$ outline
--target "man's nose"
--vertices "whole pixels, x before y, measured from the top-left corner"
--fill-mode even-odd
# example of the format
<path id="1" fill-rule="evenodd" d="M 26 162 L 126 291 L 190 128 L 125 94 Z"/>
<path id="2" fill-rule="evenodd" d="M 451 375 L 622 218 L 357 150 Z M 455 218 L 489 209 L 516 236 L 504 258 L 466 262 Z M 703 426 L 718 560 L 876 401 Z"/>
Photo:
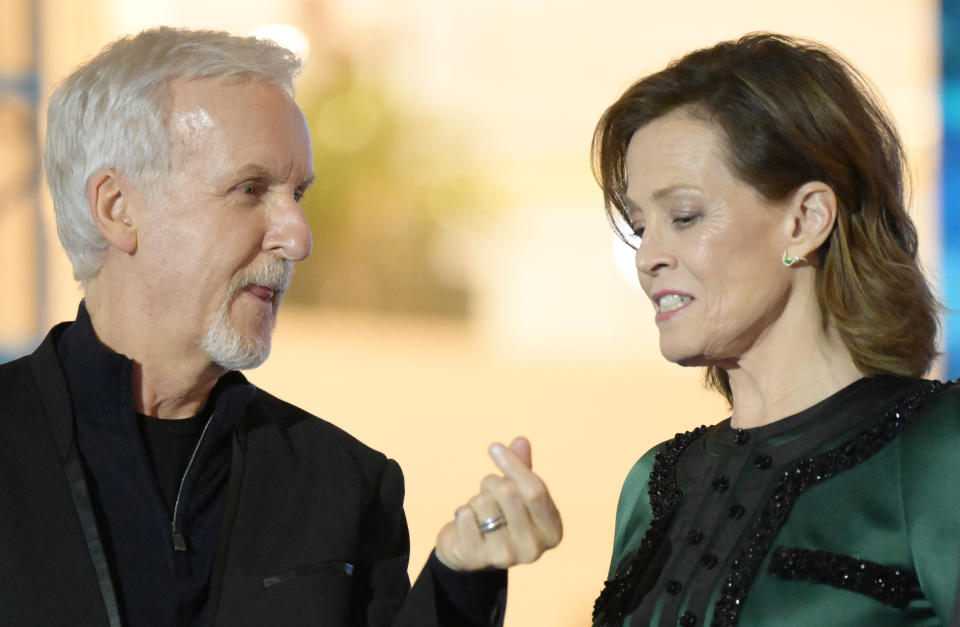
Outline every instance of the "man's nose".
<path id="1" fill-rule="evenodd" d="M 312 236 L 309 224 L 302 208 L 292 197 L 281 201 L 271 208 L 270 215 L 270 223 L 264 242 L 264 249 L 294 262 L 304 260 L 312 250 Z"/>

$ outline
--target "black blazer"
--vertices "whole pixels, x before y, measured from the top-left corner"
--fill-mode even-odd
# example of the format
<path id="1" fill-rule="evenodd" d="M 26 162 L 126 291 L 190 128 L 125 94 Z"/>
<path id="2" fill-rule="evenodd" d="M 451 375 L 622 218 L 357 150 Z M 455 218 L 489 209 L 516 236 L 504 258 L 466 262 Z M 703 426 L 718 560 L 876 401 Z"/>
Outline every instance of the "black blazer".
<path id="1" fill-rule="evenodd" d="M 398 465 L 338 428 L 257 389 L 235 434 L 227 499 L 211 580 L 210 625 L 225 626 L 421 627 L 502 624 L 506 579 L 502 573 L 494 578 L 496 601 L 478 616 L 445 619 L 450 585 L 490 587 L 490 574 L 452 575 L 432 558 L 411 591 L 406 573 L 410 545 L 402 506 L 404 481 Z M 109 569 L 103 554 L 74 437 L 73 417 L 69 395 L 55 350 L 56 338 L 66 325 L 57 326 L 33 354 L 0 366 L 0 622 L 6 625 L 120 626 Z"/>

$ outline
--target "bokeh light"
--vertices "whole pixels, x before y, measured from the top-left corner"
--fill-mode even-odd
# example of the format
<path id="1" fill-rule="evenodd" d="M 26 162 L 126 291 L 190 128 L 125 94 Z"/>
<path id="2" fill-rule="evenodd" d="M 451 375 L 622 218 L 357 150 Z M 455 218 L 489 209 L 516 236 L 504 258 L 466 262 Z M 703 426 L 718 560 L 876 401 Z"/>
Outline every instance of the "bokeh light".
<path id="1" fill-rule="evenodd" d="M 250 34 L 255 38 L 270 40 L 291 51 L 305 64 L 310 54 L 310 40 L 304 32 L 293 26 L 285 24 L 267 24 L 253 29 Z"/>

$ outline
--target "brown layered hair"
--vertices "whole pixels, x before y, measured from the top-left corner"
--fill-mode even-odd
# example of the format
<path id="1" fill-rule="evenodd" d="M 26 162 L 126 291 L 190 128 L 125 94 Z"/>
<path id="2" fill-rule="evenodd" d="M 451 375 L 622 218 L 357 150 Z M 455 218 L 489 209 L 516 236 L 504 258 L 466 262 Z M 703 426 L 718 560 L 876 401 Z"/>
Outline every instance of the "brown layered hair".
<path id="1" fill-rule="evenodd" d="M 859 369 L 866 374 L 887 373 L 918 376 L 926 372 L 935 356 L 940 306 L 931 291 L 919 265 L 917 233 L 905 207 L 905 157 L 899 135 L 870 83 L 840 55 L 816 42 L 768 33 L 755 33 L 691 53 L 632 85 L 602 116 L 595 131 L 592 148 L 594 173 L 603 190 L 606 209 L 611 222 L 630 221 L 624 201 L 626 188 L 625 154 L 635 132 L 646 124 L 682 106 L 716 125 L 726 138 L 726 161 L 736 175 L 772 202 L 782 200 L 804 183 L 817 180 L 830 185 L 837 197 L 837 217 L 833 231 L 812 260 L 817 269 L 817 294 L 824 326 L 834 326 Z M 708 385 L 733 401 L 726 371 L 711 365 L 705 374 Z"/>

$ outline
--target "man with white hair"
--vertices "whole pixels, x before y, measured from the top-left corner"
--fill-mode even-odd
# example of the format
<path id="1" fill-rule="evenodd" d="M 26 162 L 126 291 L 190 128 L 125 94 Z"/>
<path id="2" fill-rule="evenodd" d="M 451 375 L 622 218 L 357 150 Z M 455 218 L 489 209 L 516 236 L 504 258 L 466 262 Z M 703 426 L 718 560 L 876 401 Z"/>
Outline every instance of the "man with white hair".
<path id="1" fill-rule="evenodd" d="M 461 626 L 502 624 L 507 566 L 535 560 L 561 540 L 561 520 L 544 484 L 530 469 L 530 448 L 524 439 L 490 449 L 502 475 L 491 475 L 439 534 L 436 548 L 412 590 L 406 575 L 409 542 L 402 506 L 402 474 L 397 464 L 329 424 L 250 385 L 239 372 L 267 359 L 277 310 L 296 262 L 311 253 L 311 234 L 299 202 L 314 178 L 307 125 L 291 94 L 298 62 L 288 51 L 271 43 L 214 32 L 159 28 L 118 40 L 66 78 L 50 100 L 45 161 L 60 237 L 85 293 L 75 321 L 56 326 L 34 353 L 0 368 L 0 595 L 4 625 L 188 625 Z"/>

